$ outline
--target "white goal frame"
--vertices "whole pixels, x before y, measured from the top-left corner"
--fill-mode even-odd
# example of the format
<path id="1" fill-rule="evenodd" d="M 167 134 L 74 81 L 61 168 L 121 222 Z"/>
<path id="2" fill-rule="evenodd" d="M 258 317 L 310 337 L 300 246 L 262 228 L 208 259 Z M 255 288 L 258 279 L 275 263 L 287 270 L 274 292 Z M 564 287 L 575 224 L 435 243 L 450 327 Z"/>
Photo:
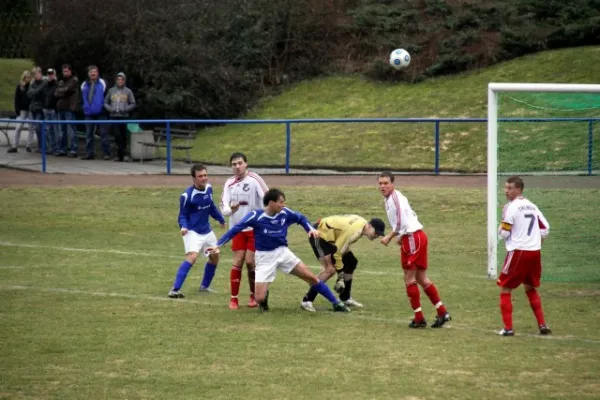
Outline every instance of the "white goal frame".
<path id="1" fill-rule="evenodd" d="M 487 241 L 488 247 L 488 278 L 497 279 L 498 257 L 498 235 L 497 231 L 498 227 L 497 215 L 498 199 L 498 178 L 497 173 L 498 151 L 498 92 L 560 92 L 583 93 L 600 93 L 600 85 L 596 84 L 567 84 L 545 83 L 496 83 L 492 82 L 488 84 L 488 105 L 487 128 L 487 229 L 488 237 Z"/>

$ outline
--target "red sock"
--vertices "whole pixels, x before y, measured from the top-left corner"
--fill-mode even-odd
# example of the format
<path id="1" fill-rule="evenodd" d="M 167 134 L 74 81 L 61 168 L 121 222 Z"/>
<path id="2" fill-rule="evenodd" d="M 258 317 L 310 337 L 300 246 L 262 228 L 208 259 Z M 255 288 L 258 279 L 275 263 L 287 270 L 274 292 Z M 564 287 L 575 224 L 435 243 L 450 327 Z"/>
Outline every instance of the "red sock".
<path id="1" fill-rule="evenodd" d="M 419 289 L 416 282 L 412 282 L 406 286 L 406 291 L 410 301 L 410 303 L 415 315 L 415 321 L 418 322 L 422 321 L 424 318 L 421 308 L 420 301 L 420 294 Z"/>
<path id="2" fill-rule="evenodd" d="M 505 330 L 512 329 L 512 314 L 513 308 L 511 300 L 511 293 L 500 293 L 500 307 Z"/>
<path id="3" fill-rule="evenodd" d="M 250 295 L 253 296 L 255 292 L 255 268 L 253 267 L 248 269 L 248 279 L 250 291 Z"/>
<path id="4" fill-rule="evenodd" d="M 447 312 L 447 311 L 441 300 L 438 292 L 437 289 L 433 283 L 431 283 L 428 287 L 424 289 L 425 294 L 427 295 L 432 303 L 436 308 L 437 310 L 437 314 L 440 316 L 444 316 Z"/>
<path id="5" fill-rule="evenodd" d="M 242 271 L 240 267 L 233 265 L 230 272 L 230 277 L 231 297 L 233 298 L 237 298 L 239 293 L 240 286 L 240 282 L 242 275 Z"/>
<path id="6" fill-rule="evenodd" d="M 536 289 L 535 288 L 526 292 L 527 296 L 528 296 L 530 305 L 533 311 L 539 325 L 545 325 L 544 315 L 542 307 L 541 299 Z"/>

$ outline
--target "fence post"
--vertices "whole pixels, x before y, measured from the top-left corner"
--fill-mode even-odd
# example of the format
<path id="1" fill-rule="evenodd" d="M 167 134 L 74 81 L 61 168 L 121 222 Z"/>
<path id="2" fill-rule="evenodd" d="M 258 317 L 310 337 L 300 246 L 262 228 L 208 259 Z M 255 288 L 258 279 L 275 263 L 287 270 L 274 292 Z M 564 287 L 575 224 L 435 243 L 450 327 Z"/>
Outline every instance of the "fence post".
<path id="1" fill-rule="evenodd" d="M 592 162 L 593 164 L 593 120 L 589 119 L 591 120 L 588 120 L 588 176 L 592 175 L 593 168 Z"/>
<path id="2" fill-rule="evenodd" d="M 440 141 L 440 121 L 438 120 L 436 121 L 435 122 L 435 158 L 434 171 L 435 175 L 439 175 L 439 171 Z"/>
<path id="3" fill-rule="evenodd" d="M 286 126 L 286 152 L 285 169 L 285 173 L 289 175 L 290 165 L 291 141 L 291 124 L 288 120 L 285 124 Z"/>
<path id="4" fill-rule="evenodd" d="M 170 121 L 166 121 L 166 148 L 167 174 L 170 175 L 171 173 L 171 140 L 170 125 Z"/>
<path id="5" fill-rule="evenodd" d="M 42 172 L 46 174 L 46 138 L 45 125 L 45 121 L 42 120 L 41 125 L 40 139 L 41 143 L 38 143 L 38 147 L 39 149 L 41 144 L 42 164 Z"/>

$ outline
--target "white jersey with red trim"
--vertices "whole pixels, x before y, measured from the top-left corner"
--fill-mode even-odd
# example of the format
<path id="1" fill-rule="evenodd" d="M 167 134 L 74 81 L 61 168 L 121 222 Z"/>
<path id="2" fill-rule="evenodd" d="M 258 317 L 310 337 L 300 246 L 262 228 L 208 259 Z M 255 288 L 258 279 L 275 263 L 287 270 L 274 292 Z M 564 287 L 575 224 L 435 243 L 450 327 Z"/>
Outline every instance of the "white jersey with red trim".
<path id="1" fill-rule="evenodd" d="M 231 228 L 243 219 L 246 215 L 252 211 L 263 208 L 262 200 L 268 188 L 263 179 L 258 174 L 248 171 L 248 174 L 242 180 L 235 176 L 230 177 L 226 182 L 222 193 L 220 207 L 221 211 L 224 216 L 229 216 L 229 228 Z M 239 203 L 241 207 L 233 214 L 230 205 L 234 203 Z M 252 230 L 252 228 L 247 228 L 246 230 Z"/>
<path id="2" fill-rule="evenodd" d="M 500 227 L 500 231 L 504 230 L 511 233 L 505 239 L 506 251 L 521 250 L 540 250 L 542 238 L 548 236 L 550 225 L 542 213 L 535 204 L 523 197 L 518 197 L 504 206 L 502 216 L 502 222 Z"/>
<path id="3" fill-rule="evenodd" d="M 422 229 L 423 225 L 420 223 L 416 214 L 412 209 L 408 201 L 408 199 L 397 190 L 394 190 L 385 200 L 386 213 L 392 230 L 398 233 L 399 236 L 415 232 Z"/>

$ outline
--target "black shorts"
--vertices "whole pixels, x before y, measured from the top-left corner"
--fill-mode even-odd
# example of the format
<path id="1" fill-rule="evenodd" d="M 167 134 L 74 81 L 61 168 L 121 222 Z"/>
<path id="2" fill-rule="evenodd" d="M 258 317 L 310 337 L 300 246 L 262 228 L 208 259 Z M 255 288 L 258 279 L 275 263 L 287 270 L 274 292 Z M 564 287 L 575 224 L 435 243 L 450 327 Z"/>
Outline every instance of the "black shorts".
<path id="1" fill-rule="evenodd" d="M 333 256 L 337 251 L 337 247 L 335 245 L 328 242 L 321 238 L 317 239 L 310 237 L 309 242 L 317 259 L 323 258 L 328 255 L 332 256 L 333 262 L 335 265 L 335 260 Z"/>

